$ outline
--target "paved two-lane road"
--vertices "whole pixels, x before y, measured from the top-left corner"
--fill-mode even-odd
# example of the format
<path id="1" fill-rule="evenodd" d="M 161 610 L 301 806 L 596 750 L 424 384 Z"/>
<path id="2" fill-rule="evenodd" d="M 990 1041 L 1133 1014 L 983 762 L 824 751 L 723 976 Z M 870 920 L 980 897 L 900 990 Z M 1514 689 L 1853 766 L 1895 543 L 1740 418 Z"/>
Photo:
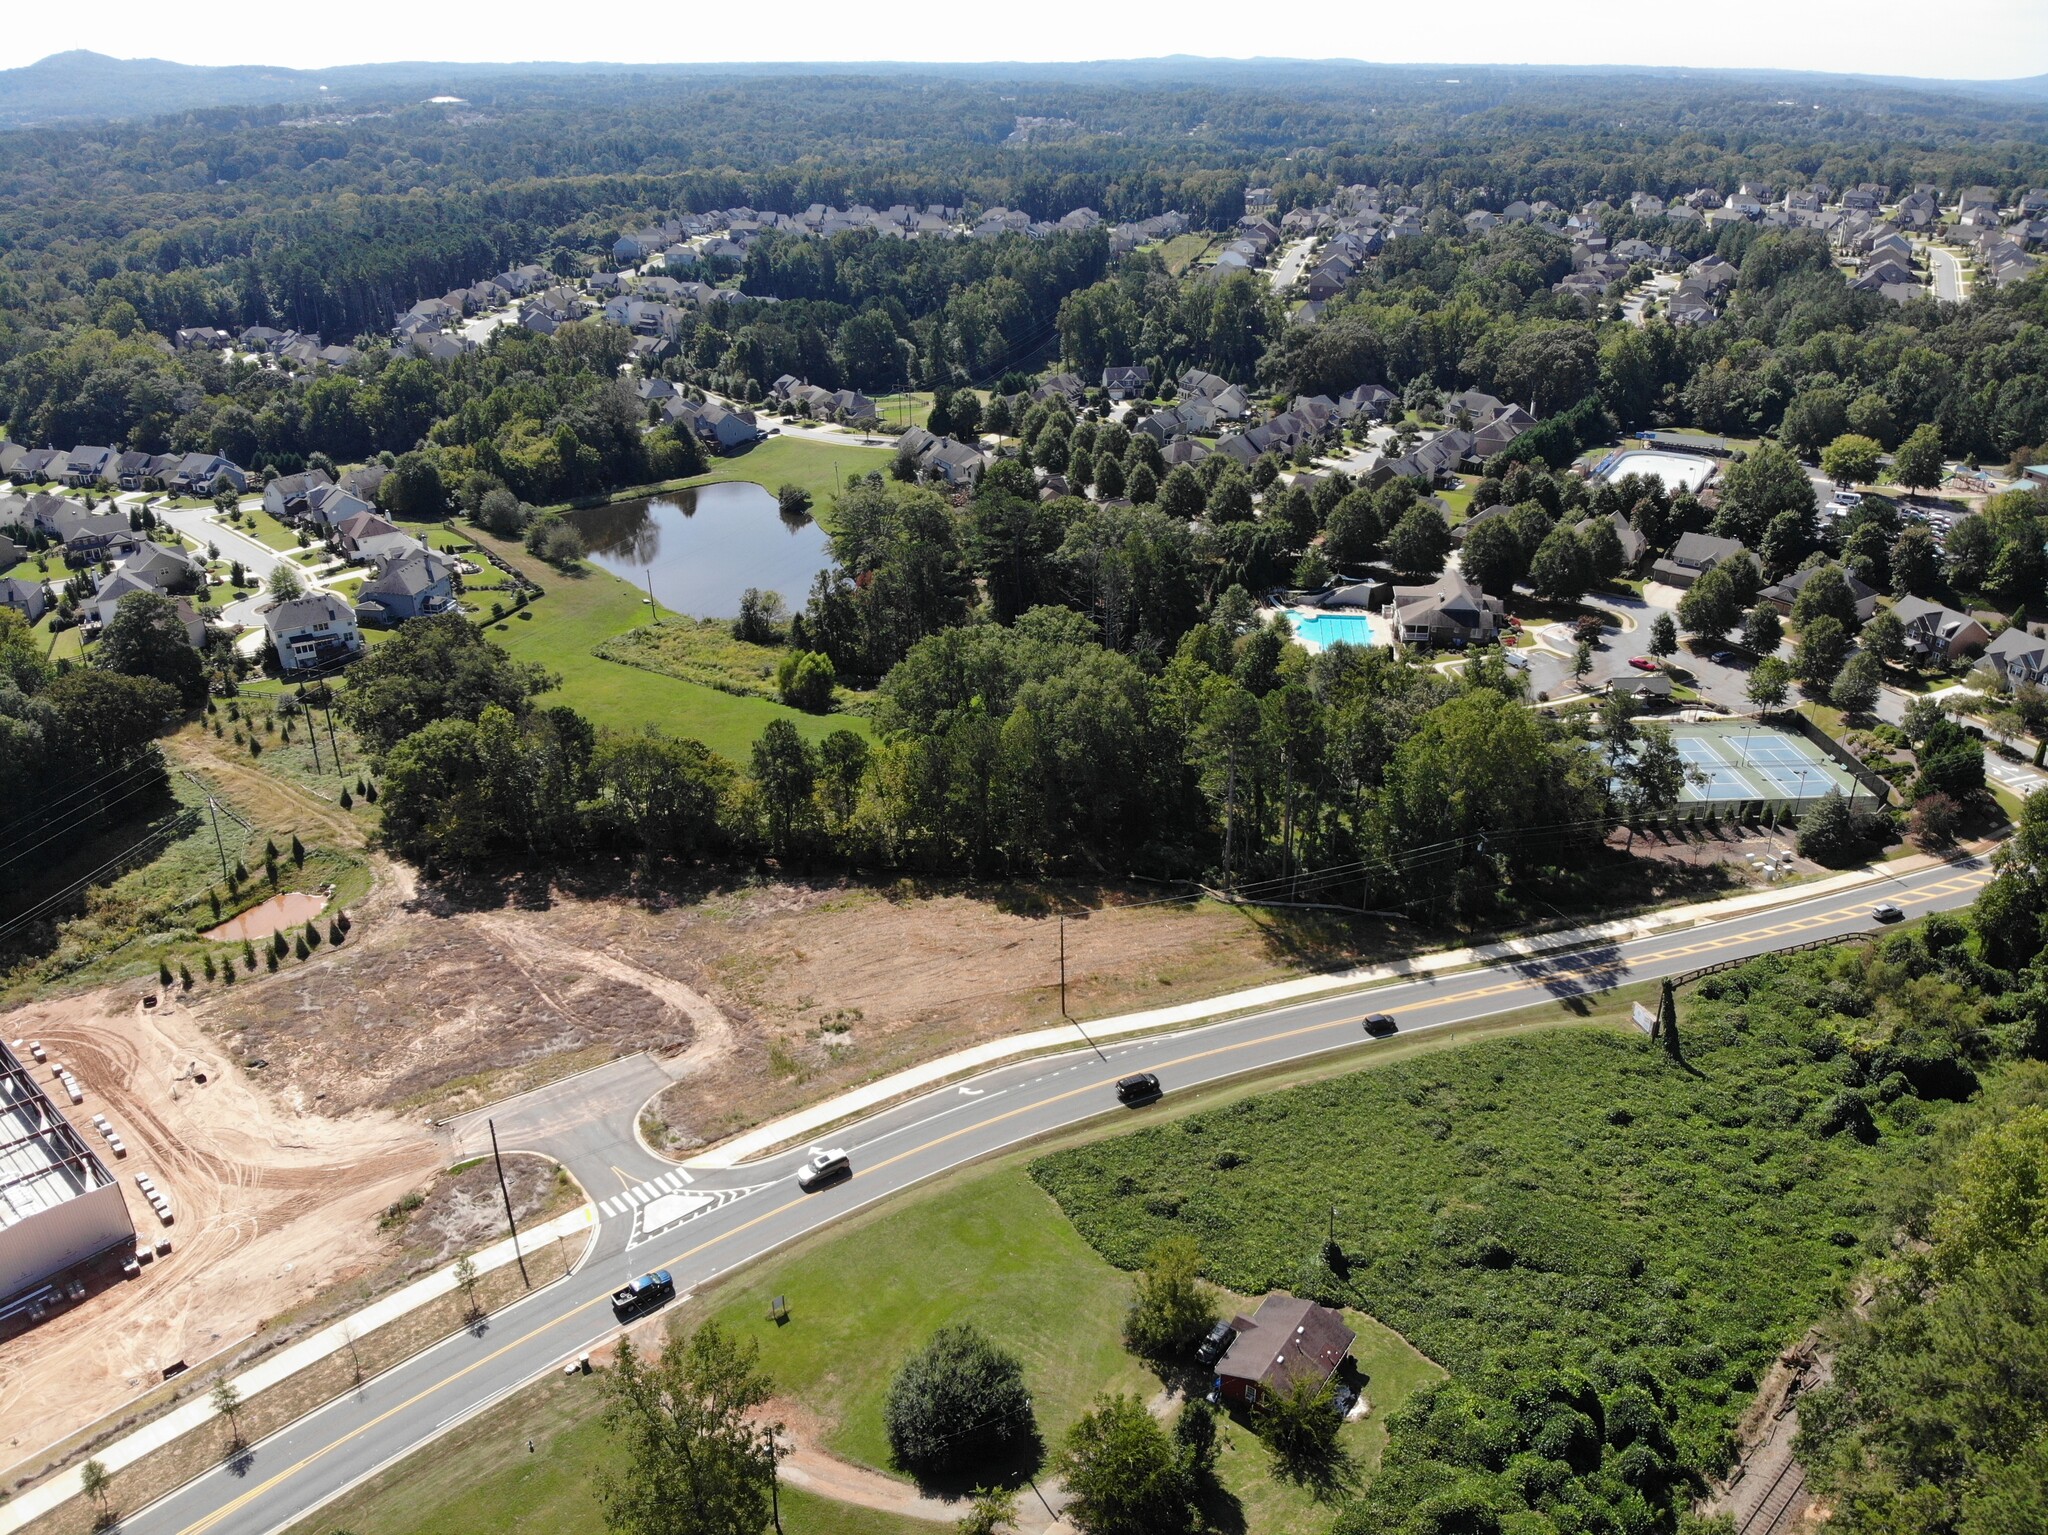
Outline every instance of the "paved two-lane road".
<path id="1" fill-rule="evenodd" d="M 1116 1044 L 1103 1059 L 1088 1049 L 1015 1063 L 887 1109 L 805 1147 L 726 1172 L 665 1170 L 633 1140 L 628 1118 L 600 1132 L 572 1111 L 573 1084 L 499 1116 L 500 1140 L 567 1138 L 578 1163 L 616 1163 L 617 1179 L 592 1186 L 609 1208 L 590 1259 L 579 1272 L 492 1318 L 487 1326 L 429 1350 L 254 1448 L 238 1466 L 216 1469 L 122 1524 L 133 1535 L 268 1535 L 519 1387 L 615 1333 L 608 1292 L 631 1275 L 665 1266 L 685 1291 L 923 1180 L 1089 1118 L 1121 1112 L 1111 1090 L 1117 1076 L 1143 1069 L 1158 1073 L 1168 1096 L 1205 1083 L 1339 1052 L 1367 1053 L 1375 1046 L 1358 1027 L 1369 998 L 1355 994 L 1321 998 L 1223 1022 Z M 1869 928 L 1872 905 L 1889 899 L 1914 914 L 1966 904 L 1990 874 L 1981 861 L 1929 869 L 1758 913 L 1620 943 L 1376 988 L 1369 1007 L 1395 1013 L 1405 1034 L 1692 970 L 1709 963 Z M 845 1149 L 855 1169 L 852 1179 L 808 1197 L 796 1191 L 793 1172 L 816 1149 Z M 623 1087 L 611 1112 L 631 1113 Z M 629 1198 L 618 1183 L 639 1180 Z"/>

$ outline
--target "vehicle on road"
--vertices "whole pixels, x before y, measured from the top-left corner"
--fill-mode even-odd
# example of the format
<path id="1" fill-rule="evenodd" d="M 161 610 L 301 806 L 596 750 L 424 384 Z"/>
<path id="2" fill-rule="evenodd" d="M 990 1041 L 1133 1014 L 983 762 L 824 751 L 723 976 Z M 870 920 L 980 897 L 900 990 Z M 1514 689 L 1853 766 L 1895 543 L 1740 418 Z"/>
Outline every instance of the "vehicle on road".
<path id="1" fill-rule="evenodd" d="M 1881 923 L 1893 923 L 1903 920 L 1904 912 L 1896 905 L 1888 902 L 1879 904 L 1872 909 L 1872 918 Z"/>
<path id="2" fill-rule="evenodd" d="M 1527 657 L 1513 652 L 1509 652 L 1504 655 L 1505 664 L 1514 669 L 1522 671 L 1528 671 L 1530 663 Z"/>
<path id="3" fill-rule="evenodd" d="M 1116 1094 L 1120 1101 L 1127 1103 L 1146 1101 L 1161 1096 L 1163 1090 L 1156 1075 L 1148 1071 L 1127 1076 L 1118 1080 L 1115 1086 Z"/>
<path id="4" fill-rule="evenodd" d="M 1739 660 L 1734 652 L 1727 650 L 1719 650 L 1711 654 L 1709 658 L 1713 663 L 1723 665 L 1733 665 Z"/>
<path id="5" fill-rule="evenodd" d="M 1660 664 L 1655 658 L 1648 656 L 1635 656 L 1630 659 L 1628 663 L 1632 668 L 1646 672 L 1655 672 L 1660 670 Z"/>
<path id="6" fill-rule="evenodd" d="M 798 1170 L 797 1179 L 800 1189 L 809 1192 L 849 1176 L 851 1171 L 850 1160 L 844 1153 L 827 1155 L 821 1154 Z"/>
<path id="7" fill-rule="evenodd" d="M 1362 1025 L 1366 1033 L 1375 1037 L 1384 1037 L 1397 1032 L 1398 1026 L 1394 1017 L 1386 1013 L 1373 1013 L 1363 1018 Z"/>
<path id="8" fill-rule="evenodd" d="M 1195 1351 L 1197 1362 L 1205 1366 L 1212 1366 L 1220 1359 L 1235 1337 L 1235 1331 L 1227 1321 L 1218 1321 L 1198 1345 Z"/>
<path id="9" fill-rule="evenodd" d="M 625 1322 L 661 1306 L 675 1297 L 675 1284 L 668 1270 L 657 1270 L 641 1276 L 614 1293 L 610 1299 L 617 1320 Z"/>
<path id="10" fill-rule="evenodd" d="M 1859 506 L 1864 499 L 1861 493 L 1845 489 L 1838 489 L 1833 498 L 1836 503 L 1846 508 L 1853 508 Z"/>

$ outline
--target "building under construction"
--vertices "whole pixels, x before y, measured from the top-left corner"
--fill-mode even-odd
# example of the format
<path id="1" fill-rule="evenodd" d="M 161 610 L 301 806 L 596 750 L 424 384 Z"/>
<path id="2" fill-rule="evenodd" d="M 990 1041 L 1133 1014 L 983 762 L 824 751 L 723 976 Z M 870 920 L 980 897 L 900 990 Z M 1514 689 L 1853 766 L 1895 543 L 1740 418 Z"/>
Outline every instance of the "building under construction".
<path id="1" fill-rule="evenodd" d="M 135 1232 L 118 1182 L 12 1050 L 0 1043 L 0 1310 L 11 1312 L 34 1303 L 37 1294 L 54 1276 L 118 1247 L 134 1247 Z"/>

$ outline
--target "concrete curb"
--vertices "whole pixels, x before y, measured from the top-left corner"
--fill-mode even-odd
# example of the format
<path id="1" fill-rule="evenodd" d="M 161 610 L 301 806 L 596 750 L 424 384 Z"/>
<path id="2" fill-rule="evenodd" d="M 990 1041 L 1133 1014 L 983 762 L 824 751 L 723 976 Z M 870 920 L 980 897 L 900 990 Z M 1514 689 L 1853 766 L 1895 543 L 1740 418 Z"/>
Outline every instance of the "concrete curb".
<path id="1" fill-rule="evenodd" d="M 910 1067 L 758 1127 L 684 1160 L 680 1165 L 704 1171 L 731 1170 L 846 1121 L 925 1090 L 1025 1056 L 1083 1045 L 1084 1039 L 1101 1040 L 1219 1020 L 1237 1013 L 1479 965 L 1549 954 L 1594 943 L 1641 937 L 1664 929 L 1708 923 L 1847 890 L 1954 860 L 1917 855 L 1891 864 L 1871 865 L 1816 881 L 1539 936 L 1426 954 L 1410 960 L 1273 983 L 1205 1000 L 1003 1037 Z"/>
<path id="2" fill-rule="evenodd" d="M 352 1336 L 357 1340 L 456 1288 L 455 1264 L 439 1269 L 263 1359 L 233 1378 L 244 1402 L 346 1348 Z M 97 1451 L 92 1457 L 113 1474 L 214 1420 L 216 1414 L 209 1397 L 195 1397 Z M 8 1535 L 81 1493 L 81 1461 L 0 1504 L 0 1535 Z M 579 1231 L 594 1230 L 598 1223 L 595 1205 L 588 1202 L 521 1236 L 521 1252 Z M 491 1272 L 515 1262 L 514 1242 L 509 1238 L 470 1257 L 479 1273 Z"/>

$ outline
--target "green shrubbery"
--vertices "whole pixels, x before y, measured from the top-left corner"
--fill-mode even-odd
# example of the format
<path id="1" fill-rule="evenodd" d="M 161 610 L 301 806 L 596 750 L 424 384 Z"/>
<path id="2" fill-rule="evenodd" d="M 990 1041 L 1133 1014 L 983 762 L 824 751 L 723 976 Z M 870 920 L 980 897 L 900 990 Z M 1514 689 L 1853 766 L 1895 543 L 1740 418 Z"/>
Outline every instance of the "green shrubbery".
<path id="1" fill-rule="evenodd" d="M 1687 1071 L 1632 1033 L 1578 1030 L 1486 1043 L 1260 1099 L 1042 1159 L 1032 1172 L 1105 1257 L 1132 1268 L 1169 1235 L 1199 1240 L 1213 1280 L 1243 1294 L 1280 1287 L 1359 1307 L 1389 1323 L 1453 1373 L 1396 1419 L 1379 1476 L 1339 1522 L 1342 1532 L 1567 1528 L 1670 1529 L 1697 1481 L 1726 1462 L 1734 1421 L 1774 1354 L 1834 1303 L 1884 1221 L 1888 1190 L 1999 1043 L 1983 997 L 1987 980 L 1954 919 L 1936 919 L 1924 935 L 1762 961 L 1705 982 L 1683 1006 Z M 1323 1255 L 1327 1211 L 1339 1205 L 1337 1262 Z M 1515 1511 L 1541 1508 L 1551 1525 L 1503 1523 Z"/>

